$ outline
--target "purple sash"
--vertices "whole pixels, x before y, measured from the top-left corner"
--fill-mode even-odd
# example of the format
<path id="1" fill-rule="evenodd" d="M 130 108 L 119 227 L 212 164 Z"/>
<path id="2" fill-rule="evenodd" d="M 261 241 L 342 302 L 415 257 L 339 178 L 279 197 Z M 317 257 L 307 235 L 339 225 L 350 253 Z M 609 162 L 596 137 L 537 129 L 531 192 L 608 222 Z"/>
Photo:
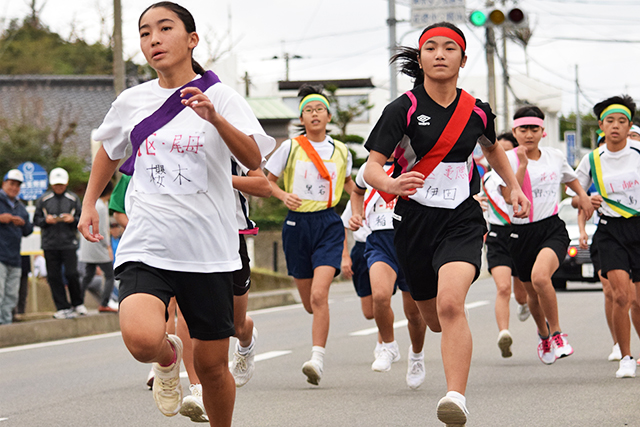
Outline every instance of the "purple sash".
<path id="1" fill-rule="evenodd" d="M 147 117 L 135 126 L 130 134 L 130 140 L 132 145 L 133 153 L 123 164 L 120 168 L 120 172 L 127 175 L 133 175 L 135 164 L 135 157 L 143 141 L 149 136 L 172 120 L 176 116 L 186 107 L 181 102 L 180 91 L 187 87 L 195 87 L 204 92 L 213 85 L 220 82 L 218 76 L 211 71 L 207 71 L 201 78 L 191 81 L 175 91 L 154 113 Z"/>

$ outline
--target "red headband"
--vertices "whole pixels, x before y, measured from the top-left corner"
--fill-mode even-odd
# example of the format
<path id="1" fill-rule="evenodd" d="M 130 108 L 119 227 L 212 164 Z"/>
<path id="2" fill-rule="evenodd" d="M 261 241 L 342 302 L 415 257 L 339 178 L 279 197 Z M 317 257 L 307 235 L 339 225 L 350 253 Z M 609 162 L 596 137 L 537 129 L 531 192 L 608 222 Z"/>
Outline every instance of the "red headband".
<path id="1" fill-rule="evenodd" d="M 449 38 L 453 41 L 460 46 L 463 52 L 466 50 L 466 45 L 463 38 L 455 31 L 449 28 L 445 27 L 436 27 L 427 31 L 420 37 L 419 41 L 419 45 L 418 49 L 420 50 L 425 42 L 431 38 L 437 36 L 443 36 Z"/>

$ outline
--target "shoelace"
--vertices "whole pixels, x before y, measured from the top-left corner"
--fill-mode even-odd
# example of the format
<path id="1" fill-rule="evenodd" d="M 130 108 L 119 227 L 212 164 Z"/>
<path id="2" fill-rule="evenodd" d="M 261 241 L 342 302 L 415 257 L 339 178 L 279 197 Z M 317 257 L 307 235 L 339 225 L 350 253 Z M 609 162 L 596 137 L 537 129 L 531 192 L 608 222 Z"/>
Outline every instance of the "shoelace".
<path id="1" fill-rule="evenodd" d="M 247 370 L 247 368 L 246 357 L 237 352 L 234 353 L 236 360 L 236 364 L 235 366 L 236 370 L 243 372 Z"/>
<path id="2" fill-rule="evenodd" d="M 158 379 L 160 387 L 162 391 L 159 393 L 166 394 L 173 393 L 177 387 L 180 380 L 180 377 L 163 378 L 159 376 L 158 376 L 157 380 Z"/>
<path id="3" fill-rule="evenodd" d="M 412 361 L 412 364 L 410 374 L 414 375 L 423 373 L 424 372 L 423 365 L 421 362 L 422 361 Z"/>
<path id="4" fill-rule="evenodd" d="M 563 334 L 558 334 L 554 336 L 553 335 L 552 339 L 557 348 L 565 347 L 564 346 L 565 344 L 562 336 Z"/>
<path id="5" fill-rule="evenodd" d="M 548 339 L 542 339 L 540 345 L 542 346 L 543 352 L 543 353 L 547 353 L 551 351 L 551 339 L 547 338 Z"/>

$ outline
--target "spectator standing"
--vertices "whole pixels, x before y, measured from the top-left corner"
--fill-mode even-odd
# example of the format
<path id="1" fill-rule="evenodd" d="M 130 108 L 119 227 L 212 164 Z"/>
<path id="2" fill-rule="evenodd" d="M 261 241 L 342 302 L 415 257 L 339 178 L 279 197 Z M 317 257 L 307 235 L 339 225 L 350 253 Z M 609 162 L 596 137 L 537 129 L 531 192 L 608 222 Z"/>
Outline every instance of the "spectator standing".
<path id="1" fill-rule="evenodd" d="M 24 180 L 23 173 L 16 169 L 12 169 L 4 177 L 0 191 L 0 324 L 8 324 L 13 322 L 12 312 L 17 303 L 22 269 L 20 251 L 21 238 L 32 233 L 33 227 L 25 207 L 18 198 L 21 185 Z"/>
<path id="2" fill-rule="evenodd" d="M 48 280 L 57 312 L 53 316 L 59 319 L 75 317 L 77 315 L 85 315 L 87 311 L 84 305 L 77 267 L 78 261 L 76 252 L 78 248 L 77 226 L 81 211 L 81 202 L 77 195 L 67 190 L 69 175 L 63 168 L 55 168 L 50 172 L 49 181 L 52 188 L 36 200 L 36 210 L 34 216 L 34 224 L 41 228 L 42 250 L 43 248 L 48 274 Z M 71 302 L 67 297 L 63 280 L 63 265 Z"/>
<path id="3" fill-rule="evenodd" d="M 104 277 L 104 284 L 98 309 L 99 312 L 117 312 L 117 309 L 109 307 L 108 303 L 115 284 L 115 278 L 113 264 L 113 250 L 111 245 L 110 232 L 110 227 L 108 205 L 110 196 L 113 190 L 113 184 L 109 181 L 96 203 L 96 209 L 100 218 L 99 227 L 100 234 L 108 237 L 98 242 L 90 242 L 83 239 L 80 244 L 79 261 L 85 264 L 85 273 L 81 284 L 83 296 L 96 274 L 96 268 L 98 267 L 102 270 Z"/>

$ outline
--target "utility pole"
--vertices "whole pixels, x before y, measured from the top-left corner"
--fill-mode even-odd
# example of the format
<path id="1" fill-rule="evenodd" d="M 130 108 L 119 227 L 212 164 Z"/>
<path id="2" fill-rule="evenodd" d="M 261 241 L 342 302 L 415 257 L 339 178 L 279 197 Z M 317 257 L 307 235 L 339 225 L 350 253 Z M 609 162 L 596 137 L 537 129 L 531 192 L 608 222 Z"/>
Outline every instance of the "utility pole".
<path id="1" fill-rule="evenodd" d="M 510 121 L 508 96 L 509 78 L 507 60 L 507 31 L 503 26 L 502 31 L 502 37 L 503 51 L 502 53 L 503 69 L 503 123 L 504 129 L 508 129 Z"/>
<path id="2" fill-rule="evenodd" d="M 121 0 L 113 0 L 114 14 L 114 21 L 113 38 L 114 42 L 113 51 L 113 64 L 114 84 L 114 88 L 117 97 L 126 87 L 125 72 L 125 66 L 123 58 L 122 22 Z"/>
<path id="3" fill-rule="evenodd" d="M 244 76 L 242 79 L 245 85 L 245 97 L 248 98 L 250 97 L 250 90 L 251 80 L 247 71 L 246 70 Z"/>
<path id="4" fill-rule="evenodd" d="M 282 57 L 276 55 L 271 58 L 272 59 L 284 59 L 285 61 L 285 81 L 289 81 L 289 61 L 292 59 L 302 59 L 303 57 L 299 55 L 292 55 L 286 52 L 284 53 L 283 53 Z"/>
<path id="5" fill-rule="evenodd" d="M 575 77 L 576 89 L 576 99 L 575 97 L 576 105 L 576 149 L 582 146 L 582 142 L 581 129 L 582 126 L 581 121 L 581 117 L 579 103 L 579 96 L 580 88 L 579 90 L 578 70 L 578 66 L 576 63 L 575 68 L 575 73 L 576 79 Z"/>
<path id="6" fill-rule="evenodd" d="M 495 33 L 493 28 L 489 26 L 485 27 L 486 43 L 486 58 L 488 74 L 487 76 L 488 100 L 491 107 L 494 111 L 497 107 L 496 100 L 495 71 L 494 57 L 495 51 Z"/>
<path id="7" fill-rule="evenodd" d="M 389 29 L 389 57 L 393 56 L 396 51 L 396 23 L 397 25 L 396 15 L 395 0 L 388 0 L 388 18 L 387 22 Z M 390 80 L 390 101 L 396 99 L 397 95 L 397 73 L 395 64 L 391 63 L 389 64 Z"/>

